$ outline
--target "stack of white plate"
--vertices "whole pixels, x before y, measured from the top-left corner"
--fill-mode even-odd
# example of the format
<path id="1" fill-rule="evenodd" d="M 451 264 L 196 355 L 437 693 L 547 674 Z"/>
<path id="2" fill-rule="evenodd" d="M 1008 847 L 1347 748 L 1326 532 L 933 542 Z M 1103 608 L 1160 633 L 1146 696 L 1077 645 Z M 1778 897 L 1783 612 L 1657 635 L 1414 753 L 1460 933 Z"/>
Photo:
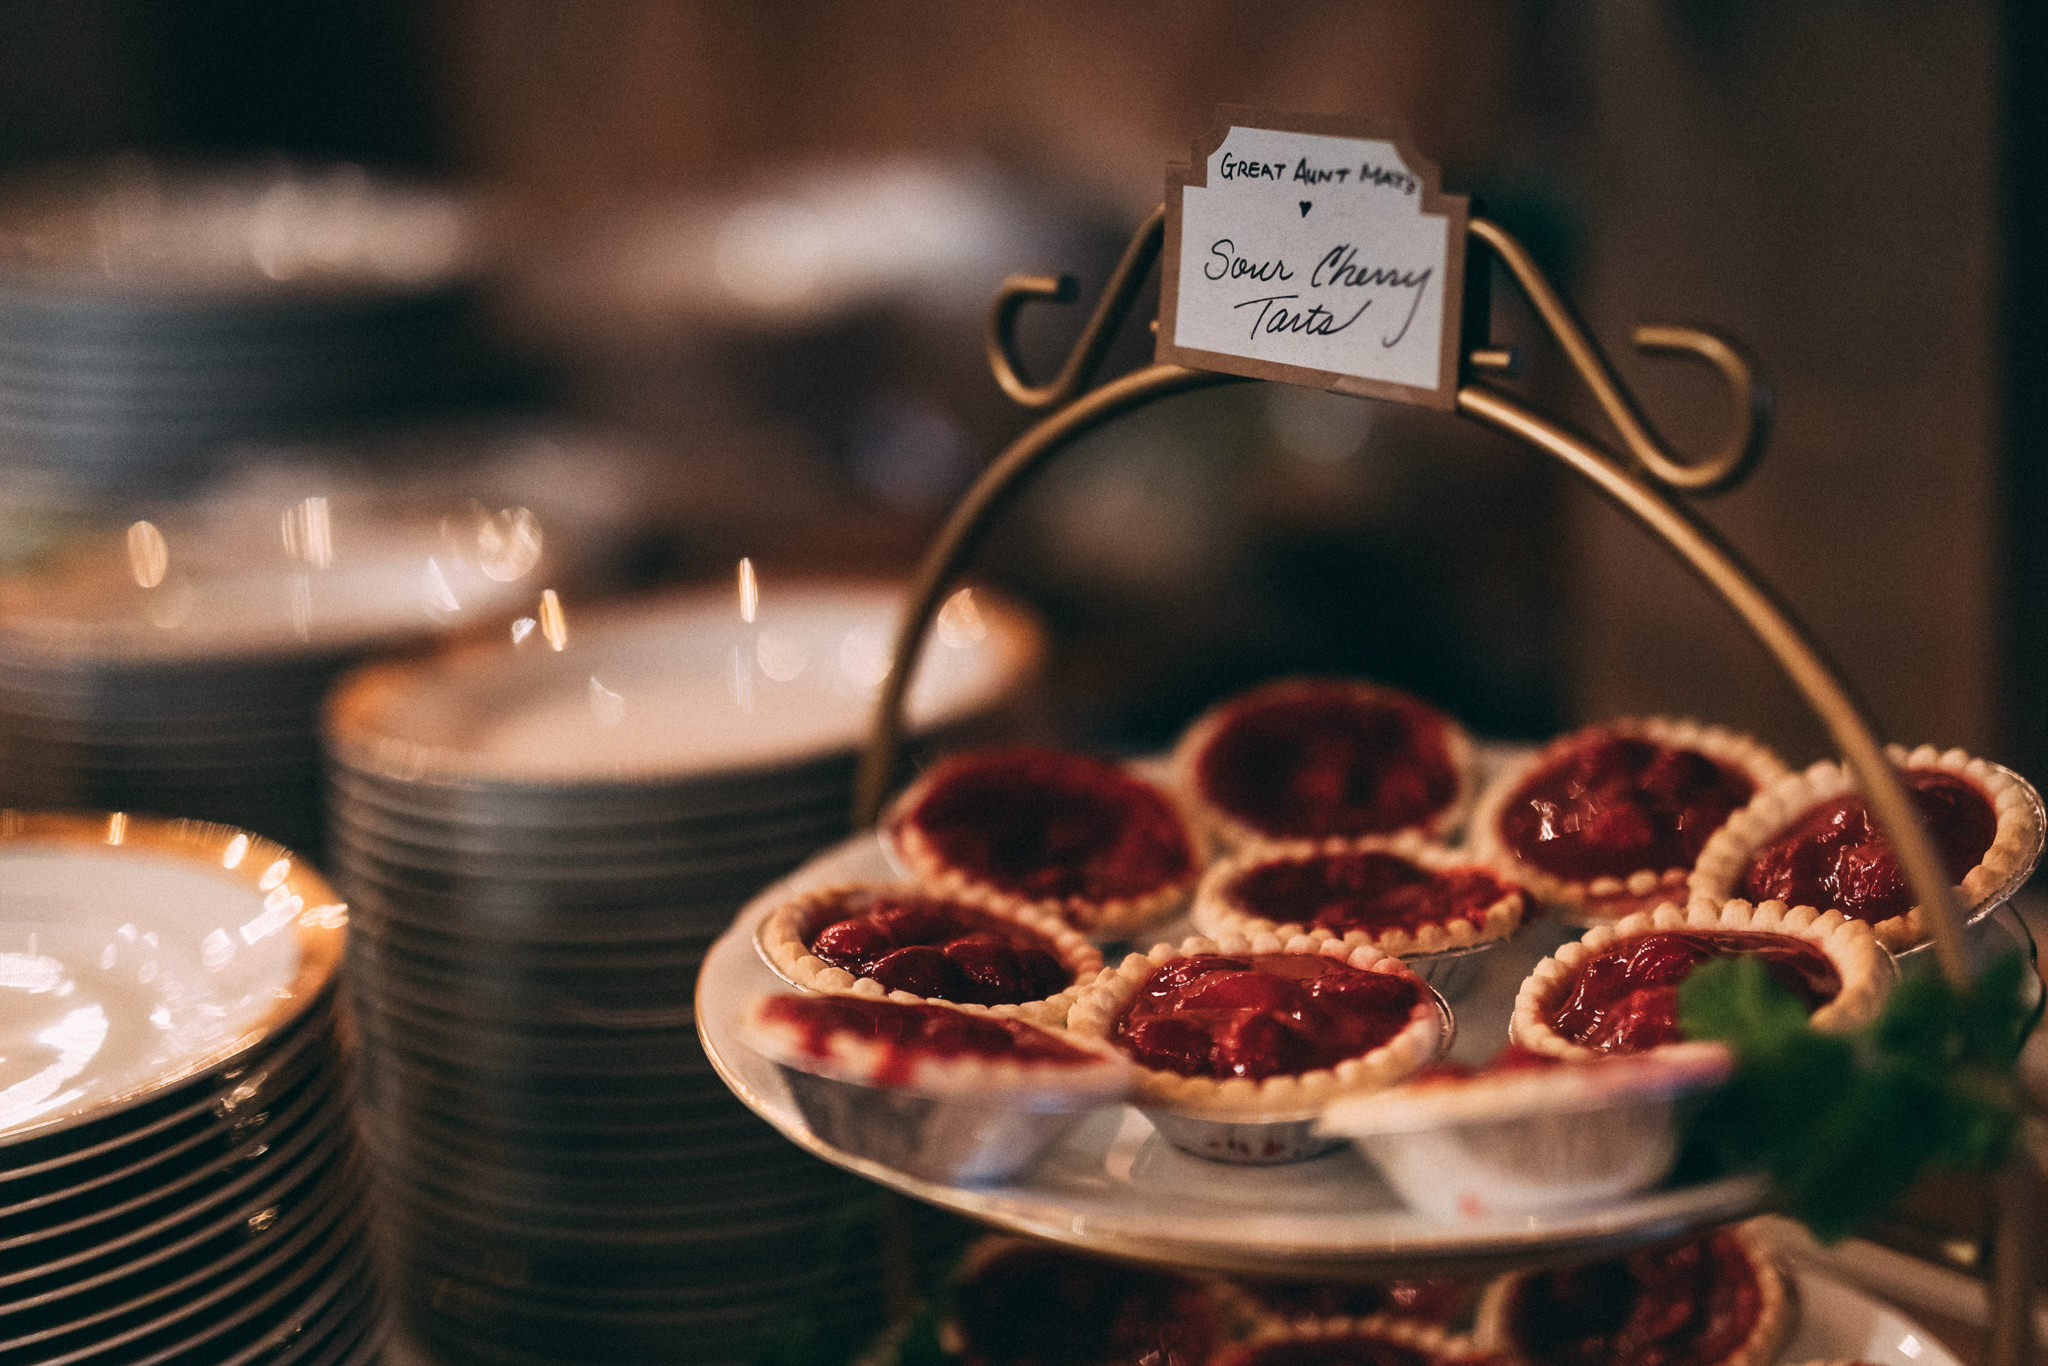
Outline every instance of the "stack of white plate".
<path id="1" fill-rule="evenodd" d="M 751 894 L 847 831 L 854 755 L 886 664 L 901 595 L 894 585 L 834 583 L 760 588 L 743 572 L 739 593 L 692 594 L 581 617 L 574 609 L 515 623 L 507 636 L 354 673 L 329 702 L 330 858 L 356 914 L 349 969 L 365 1045 L 368 1111 L 402 1295 L 415 1333 L 436 1354 L 461 1362 L 741 1362 L 773 1323 L 810 1315 L 828 1332 L 879 1322 L 881 1265 L 864 1186 L 800 1153 L 733 1099 L 702 1054 L 691 1009 L 702 956 Z M 951 601 L 913 690 L 911 720 L 924 735 L 997 734 L 1025 710 L 1043 651 L 1038 629 L 1017 610 L 970 591 Z"/>
<path id="2" fill-rule="evenodd" d="M 474 302 L 472 228 L 463 209 L 446 195 L 369 177 L 358 167 L 207 170 L 159 166 L 132 160 L 11 185 L 0 199 L 0 468 L 49 476 L 85 490 L 150 490 L 190 483 L 215 469 L 229 443 L 381 420 L 448 401 L 469 358 Z"/>
<path id="3" fill-rule="evenodd" d="M 465 622 L 504 620 L 540 598 L 531 581 L 540 560 L 539 533 L 519 511 L 438 518 L 397 517 L 375 509 L 311 498 L 261 512 L 243 507 L 232 518 L 132 524 L 124 533 L 79 538 L 33 569 L 0 582 L 0 804 L 28 807 L 122 809 L 219 821 L 247 828 L 317 856 L 322 832 L 317 729 L 319 701 L 335 677 L 374 650 L 416 642 Z"/>
<path id="4" fill-rule="evenodd" d="M 224 827 L 121 816 L 0 815 L 0 1358 L 12 1362 L 368 1363 L 377 1356 L 387 1328 L 365 1229 L 366 1175 L 352 1125 L 353 1094 L 334 1016 L 347 915 L 323 881 L 274 844 Z"/>

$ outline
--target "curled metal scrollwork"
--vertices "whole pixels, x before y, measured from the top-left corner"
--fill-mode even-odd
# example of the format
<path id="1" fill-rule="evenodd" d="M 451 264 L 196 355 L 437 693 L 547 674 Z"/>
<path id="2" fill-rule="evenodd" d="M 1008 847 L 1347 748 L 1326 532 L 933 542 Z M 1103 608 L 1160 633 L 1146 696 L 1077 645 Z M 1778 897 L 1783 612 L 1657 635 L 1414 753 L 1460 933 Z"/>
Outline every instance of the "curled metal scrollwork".
<path id="1" fill-rule="evenodd" d="M 1078 284 L 1072 276 L 1013 275 L 1004 281 L 991 310 L 987 335 L 988 358 L 996 380 L 1010 399 L 1029 409 L 1051 409 L 1077 398 L 1090 387 L 1101 362 L 1157 258 L 1163 239 L 1165 211 L 1163 206 L 1155 210 L 1131 240 L 1087 323 L 1054 380 L 1042 385 L 1031 384 L 1017 355 L 1015 332 L 1017 315 L 1025 304 L 1036 301 L 1071 303 L 1078 297 Z"/>
<path id="2" fill-rule="evenodd" d="M 1737 428 L 1713 455 L 1695 462 L 1675 457 L 1651 427 L 1597 345 L 1553 287 L 1524 247 L 1496 223 L 1476 218 L 1469 223 L 1469 233 L 1490 248 L 1509 271 L 1614 428 L 1629 456 L 1652 478 L 1669 487 L 1693 494 L 1711 494 L 1735 487 L 1754 468 L 1768 440 L 1771 412 L 1770 393 L 1747 354 L 1733 341 L 1703 329 L 1674 325 L 1649 325 L 1636 328 L 1631 341 L 1644 354 L 1689 357 L 1713 367 L 1723 379 L 1740 414 Z"/>

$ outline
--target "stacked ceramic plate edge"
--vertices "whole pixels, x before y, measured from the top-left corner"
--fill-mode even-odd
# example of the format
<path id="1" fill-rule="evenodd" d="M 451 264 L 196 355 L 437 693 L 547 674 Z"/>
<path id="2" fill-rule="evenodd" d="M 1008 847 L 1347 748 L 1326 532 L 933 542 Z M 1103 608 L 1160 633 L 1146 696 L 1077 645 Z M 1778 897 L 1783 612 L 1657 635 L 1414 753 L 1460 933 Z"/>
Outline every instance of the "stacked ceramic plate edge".
<path id="1" fill-rule="evenodd" d="M 322 834 L 318 734 L 319 703 L 335 677 L 376 649 L 416 643 L 466 621 L 510 619 L 516 603 L 538 601 L 526 582 L 541 564 L 535 534 L 520 540 L 510 512 L 476 520 L 403 515 L 377 505 L 311 498 L 263 510 L 76 537 L 37 566 L 0 581 L 0 802 L 23 807 L 123 809 L 228 822 L 261 833 L 317 858 Z"/>
<path id="2" fill-rule="evenodd" d="M 231 443 L 388 419 L 454 398 L 465 370 L 476 292 L 467 213 L 451 196 L 369 176 L 356 167 L 181 168 L 131 161 L 11 183 L 0 191 L 0 470 L 101 496 L 178 488 L 217 472 Z"/>
<path id="3" fill-rule="evenodd" d="M 62 816 L 0 811 L 0 1193 L 0 1360 L 45 1363 L 370 1363 L 382 1348 L 388 1323 L 366 1231 L 367 1173 L 353 1126 L 354 1091 L 336 1009 L 347 914 L 323 881 L 277 846 L 223 826 L 116 815 Z"/>
<path id="4" fill-rule="evenodd" d="M 698 965 L 736 911 L 763 886 L 847 832 L 854 754 L 884 671 L 901 595 L 895 585 L 833 582 L 756 589 L 687 595 L 581 616 L 573 610 L 422 659 L 368 667 L 343 680 L 327 710 L 332 860 L 356 915 L 348 972 L 365 1041 L 367 1106 L 394 1275 L 412 1331 L 435 1355 L 458 1361 L 745 1361 L 770 1325 L 804 1315 L 840 1336 L 880 1324 L 882 1275 L 869 1188 L 793 1148 L 731 1097 L 701 1052 L 691 1008 Z M 912 692 L 912 726 L 949 743 L 1004 734 L 1029 712 L 1043 645 L 1037 627 L 1017 610 L 972 591 L 953 599 Z"/>

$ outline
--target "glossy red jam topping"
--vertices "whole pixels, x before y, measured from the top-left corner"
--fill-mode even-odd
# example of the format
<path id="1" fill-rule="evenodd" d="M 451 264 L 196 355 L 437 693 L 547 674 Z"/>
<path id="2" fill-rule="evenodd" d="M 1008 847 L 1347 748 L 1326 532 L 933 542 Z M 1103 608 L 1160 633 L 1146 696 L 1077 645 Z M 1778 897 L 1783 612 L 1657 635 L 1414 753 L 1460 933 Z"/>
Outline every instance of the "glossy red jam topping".
<path id="1" fill-rule="evenodd" d="M 1677 1021 L 1679 986 L 1699 964 L 1715 958 L 1750 956 L 1760 958 L 1777 981 L 1798 996 L 1812 1011 L 1834 998 L 1842 988 L 1839 973 L 1823 951 L 1809 941 L 1776 933 L 1683 930 L 1655 932 L 1612 944 L 1589 956 L 1570 994 L 1550 1021 L 1562 1037 L 1600 1052 L 1631 1053 L 1683 1039 Z"/>
<path id="2" fill-rule="evenodd" d="M 1725 1233 L 1676 1247 L 1642 1252 L 1573 1269 L 1538 1273 L 1521 1284 L 1508 1310 L 1508 1329 L 1519 1350 L 1532 1361 L 1559 1366 L 1715 1366 L 1741 1347 L 1755 1327 L 1761 1310 L 1761 1288 L 1738 1240 Z"/>
<path id="3" fill-rule="evenodd" d="M 1750 776 L 1692 749 L 1667 746 L 1639 737 L 1603 735 L 1589 739 L 1530 775 L 1503 806 L 1498 827 L 1500 838 L 1519 858 L 1558 877 L 1582 882 L 1607 877 L 1626 879 L 1632 872 L 1691 868 L 1708 837 L 1755 794 Z"/>
<path id="4" fill-rule="evenodd" d="M 1033 900 L 1078 898 L 1099 903 L 1141 896 L 1186 879 L 1195 871 L 1195 855 L 1179 813 L 1161 792 L 1106 761 L 1048 750 L 1010 749 L 979 752 L 952 760 L 903 819 L 914 824 L 947 865 L 980 883 Z"/>
<path id="5" fill-rule="evenodd" d="M 1510 1044 L 1480 1068 L 1457 1062 L 1444 1062 L 1427 1069 L 1414 1079 L 1417 1084 L 1445 1081 L 1459 1081 L 1521 1072 L 1546 1070 L 1566 1065 L 1565 1060 L 1554 1055 L 1528 1049 L 1516 1044 Z"/>
<path id="6" fill-rule="evenodd" d="M 1437 1356 L 1415 1346 L 1366 1333 L 1350 1333 L 1339 1336 L 1320 1336 L 1310 1339 L 1278 1339 L 1250 1344 L 1226 1359 L 1233 1366 L 1436 1366 Z"/>
<path id="7" fill-rule="evenodd" d="M 1365 1054 L 1389 1041 L 1408 1024 L 1428 990 L 1412 977 L 1360 969 L 1325 955 L 1276 953 L 1240 955 L 1203 954 L 1172 959 L 1152 972 L 1114 1028 L 1114 1039 L 1142 1065 L 1189 1076 L 1254 1079 L 1310 1071 Z"/>
<path id="8" fill-rule="evenodd" d="M 1011 1004 L 1042 1000 L 1074 984 L 1074 975 L 1050 940 L 1027 927 L 970 906 L 904 891 L 852 888 L 813 913 L 807 946 L 815 956 L 852 974 L 872 978 L 888 988 L 935 999 L 984 1005 Z"/>
<path id="9" fill-rule="evenodd" d="M 773 996 L 765 1008 L 766 1019 L 798 1028 L 803 1051 L 818 1059 L 829 1056 L 834 1037 L 845 1036 L 886 1046 L 889 1062 L 874 1079 L 883 1085 L 903 1083 L 918 1058 L 982 1057 L 1034 1064 L 1081 1064 L 1096 1061 L 1096 1056 L 1046 1031 L 1018 1021 L 968 1013 L 937 1005 L 902 1003 L 841 995 Z"/>
<path id="10" fill-rule="evenodd" d="M 1483 925 L 1487 910 L 1511 892 L 1510 886 L 1488 871 L 1475 866 L 1432 869 L 1385 851 L 1352 851 L 1273 861 L 1253 866 L 1232 880 L 1224 894 L 1246 912 L 1283 924 L 1301 924 L 1342 934 L 1354 930 L 1377 934 L 1396 929 L 1413 931 L 1425 925 L 1445 925 L 1460 919 Z"/>
<path id="11" fill-rule="evenodd" d="M 1052 1249 L 1032 1246 L 1008 1249 L 955 1289 L 952 1320 L 964 1342 L 963 1358 L 971 1366 L 1201 1366 L 1222 1334 L 1206 1293 L 1197 1282 L 1171 1273 L 1091 1260 Z"/>
<path id="12" fill-rule="evenodd" d="M 1737 894 L 1756 901 L 1775 899 L 1824 910 L 1832 907 L 1853 918 L 1877 923 L 1908 912 L 1916 902 L 1890 846 L 1876 828 L 1862 799 L 1851 793 L 1814 808 L 1751 858 Z M 1929 829 L 1952 881 L 1960 882 L 1983 858 L 1996 836 L 1997 816 L 1991 801 L 1974 783 L 1941 769 L 1915 769 L 1902 774 L 1912 800 Z"/>
<path id="13" fill-rule="evenodd" d="M 1204 795 L 1219 809 L 1268 838 L 1315 838 L 1383 833 L 1425 825 L 1455 799 L 1458 784 L 1443 716 L 1419 701 L 1389 692 L 1364 697 L 1351 689 L 1334 686 L 1326 690 L 1284 689 L 1264 698 L 1254 696 L 1236 705 L 1200 754 L 1195 777 Z"/>
<path id="14" fill-rule="evenodd" d="M 1474 1287 L 1466 1281 L 1444 1280 L 1402 1280 L 1360 1285 L 1326 1282 L 1250 1283 L 1242 1288 L 1265 1308 L 1289 1320 L 1365 1317 L 1383 1312 L 1441 1325 L 1459 1317 L 1474 1297 Z"/>

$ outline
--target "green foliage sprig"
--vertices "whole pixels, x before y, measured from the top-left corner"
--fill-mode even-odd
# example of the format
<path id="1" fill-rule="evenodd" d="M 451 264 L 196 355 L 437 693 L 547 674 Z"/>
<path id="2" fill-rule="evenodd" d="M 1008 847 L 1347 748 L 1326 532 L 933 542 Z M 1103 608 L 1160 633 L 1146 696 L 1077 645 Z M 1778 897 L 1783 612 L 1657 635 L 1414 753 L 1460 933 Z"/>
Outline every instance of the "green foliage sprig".
<path id="1" fill-rule="evenodd" d="M 1733 1079 L 1697 1113 L 1687 1134 L 1694 1157 L 1729 1169 L 1764 1168 L 1776 1182 L 1783 1208 L 1827 1241 L 1840 1238 L 1897 1198 L 1927 1166 L 1982 1169 L 2003 1161 L 2019 1122 L 2014 1068 L 2032 1019 L 2021 987 L 2030 968 L 2016 953 L 1993 964 L 1968 991 L 1958 993 L 1938 972 L 1919 972 L 1900 982 L 1877 1021 L 1851 1036 L 1832 1036 L 1812 1029 L 1805 1006 L 1754 957 L 1703 963 L 1680 988 L 1680 1025 L 1688 1038 L 1726 1041 L 1737 1056 Z"/>

